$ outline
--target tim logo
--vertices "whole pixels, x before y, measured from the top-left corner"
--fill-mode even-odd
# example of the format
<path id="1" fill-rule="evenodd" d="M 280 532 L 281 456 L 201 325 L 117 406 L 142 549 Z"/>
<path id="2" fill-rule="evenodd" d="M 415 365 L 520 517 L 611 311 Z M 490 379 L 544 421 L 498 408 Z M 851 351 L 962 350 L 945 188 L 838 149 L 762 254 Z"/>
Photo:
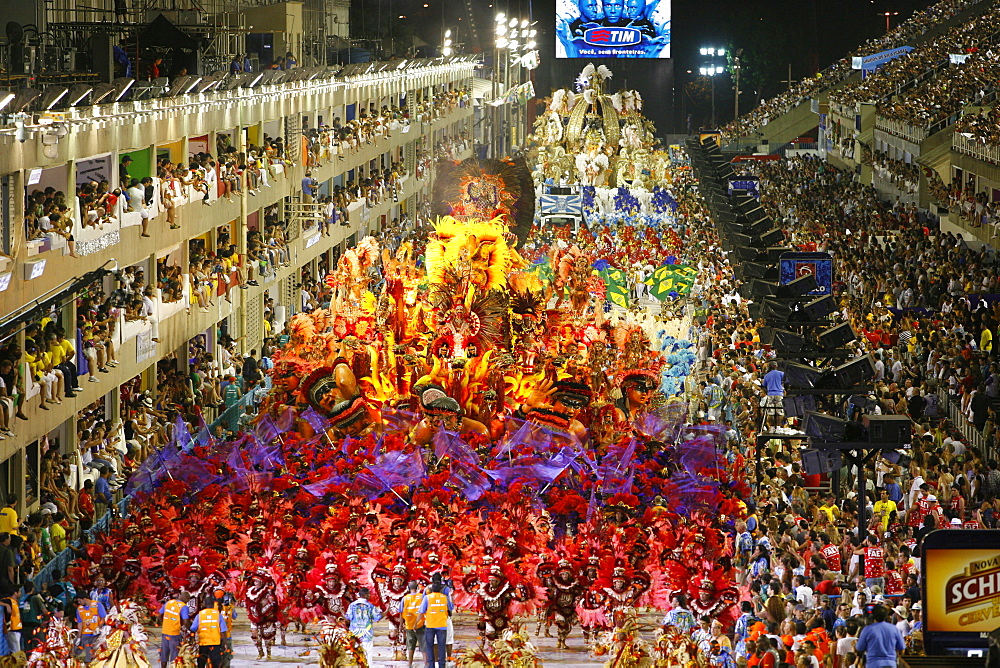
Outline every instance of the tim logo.
<path id="1" fill-rule="evenodd" d="M 589 44 L 603 46 L 624 46 L 638 44 L 641 40 L 640 33 L 638 30 L 627 28 L 594 28 L 586 31 L 584 35 L 584 41 Z"/>

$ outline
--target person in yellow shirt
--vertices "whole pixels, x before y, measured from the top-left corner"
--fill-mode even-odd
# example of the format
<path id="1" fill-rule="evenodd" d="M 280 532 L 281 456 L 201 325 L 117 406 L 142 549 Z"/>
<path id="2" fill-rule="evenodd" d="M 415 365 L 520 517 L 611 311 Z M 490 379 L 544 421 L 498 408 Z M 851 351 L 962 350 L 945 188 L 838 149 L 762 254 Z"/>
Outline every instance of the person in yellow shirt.
<path id="1" fill-rule="evenodd" d="M 49 529 L 51 542 L 53 550 L 57 555 L 67 548 L 67 533 L 65 528 L 62 523 L 66 519 L 62 512 L 58 512 L 52 515 L 52 523 Z"/>
<path id="2" fill-rule="evenodd" d="M 0 511 L 0 533 L 6 533 L 14 535 L 18 535 L 19 521 L 18 514 L 14 507 L 15 507 L 18 501 L 18 496 L 15 494 L 8 494 L 6 500 L 6 505 Z"/>
<path id="3" fill-rule="evenodd" d="M 414 653 L 419 644 L 426 660 L 426 653 L 419 637 L 423 635 L 424 617 L 419 611 L 424 596 L 418 590 L 418 582 L 410 581 L 408 585 L 408 592 L 401 601 L 401 615 L 403 619 L 405 630 L 405 638 L 408 668 L 412 668 Z"/>
<path id="4" fill-rule="evenodd" d="M 887 531 L 890 514 L 898 510 L 895 502 L 888 498 L 888 492 L 885 488 L 880 490 L 880 500 L 874 503 L 874 518 L 878 518 L 880 525 L 880 531 L 883 535 Z"/>

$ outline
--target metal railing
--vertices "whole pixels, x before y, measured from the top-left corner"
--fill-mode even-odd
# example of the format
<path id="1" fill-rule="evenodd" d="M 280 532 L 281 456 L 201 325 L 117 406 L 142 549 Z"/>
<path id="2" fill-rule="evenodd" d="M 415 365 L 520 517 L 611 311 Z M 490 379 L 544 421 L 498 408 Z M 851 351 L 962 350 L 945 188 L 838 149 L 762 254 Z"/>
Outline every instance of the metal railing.
<path id="1" fill-rule="evenodd" d="M 1000 146 L 990 144 L 983 140 L 977 137 L 969 137 L 960 132 L 955 132 L 953 138 L 953 149 L 977 159 L 996 165 L 1000 165 Z"/>
<path id="2" fill-rule="evenodd" d="M 996 449 L 989 444 L 981 431 L 977 430 L 974 426 L 961 411 L 960 401 L 957 395 L 952 395 L 947 388 L 941 387 L 937 391 L 940 406 L 946 410 L 949 419 L 955 428 L 959 430 L 970 447 L 974 448 L 983 455 L 986 460 L 995 459 L 997 455 Z"/>

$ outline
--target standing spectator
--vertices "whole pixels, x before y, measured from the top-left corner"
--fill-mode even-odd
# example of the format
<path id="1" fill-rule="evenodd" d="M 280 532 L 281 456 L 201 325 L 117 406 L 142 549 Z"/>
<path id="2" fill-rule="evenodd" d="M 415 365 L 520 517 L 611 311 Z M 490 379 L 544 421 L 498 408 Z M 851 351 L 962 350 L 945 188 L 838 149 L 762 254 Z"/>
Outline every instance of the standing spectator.
<path id="1" fill-rule="evenodd" d="M 858 653 L 865 653 L 865 668 L 897 668 L 897 654 L 902 652 L 905 648 L 902 635 L 896 626 L 888 622 L 888 611 L 884 606 L 878 605 L 874 611 L 874 623 L 867 625 L 863 628 L 855 646 Z"/>
<path id="2" fill-rule="evenodd" d="M 368 588 L 363 587 L 358 590 L 358 598 L 349 605 L 345 615 L 349 623 L 349 631 L 358 638 L 364 649 L 369 665 L 373 664 L 374 624 L 382 618 L 382 613 L 368 600 L 370 593 Z"/>
<path id="3" fill-rule="evenodd" d="M 425 632 L 424 639 L 424 650 L 426 655 L 425 668 L 433 668 L 436 661 L 438 668 L 446 668 L 447 654 L 445 645 L 447 637 L 448 622 L 454 608 L 451 599 L 443 593 L 443 583 L 434 583 L 427 594 L 423 598 L 418 612 L 424 615 Z"/>
<path id="4" fill-rule="evenodd" d="M 261 376 L 258 363 L 255 357 L 257 351 L 253 348 L 249 354 L 244 358 L 242 370 L 242 375 L 245 385 L 247 391 L 254 387 L 255 384 L 261 380 Z"/>
<path id="5" fill-rule="evenodd" d="M 152 81 L 163 76 L 161 65 L 164 63 L 162 57 L 158 57 L 150 64 L 149 71 L 149 80 Z"/>
<path id="6" fill-rule="evenodd" d="M 18 580 L 16 574 L 16 563 L 13 551 L 10 546 L 11 540 L 11 533 L 0 533 L 0 587 L 7 588 L 16 589 Z"/>
<path id="7" fill-rule="evenodd" d="M 23 588 L 24 593 L 20 600 L 20 616 L 22 627 L 23 648 L 26 653 L 30 653 L 38 639 L 38 631 L 46 621 L 47 616 L 49 613 L 40 594 L 34 590 L 34 583 L 29 580 L 24 583 Z"/>
<path id="8" fill-rule="evenodd" d="M 120 188 L 124 189 L 129 187 L 133 180 L 129 172 L 129 166 L 133 160 L 130 155 L 126 155 L 122 157 L 119 166 L 119 179 L 118 183 Z"/>
<path id="9" fill-rule="evenodd" d="M 9 494 L 6 499 L 6 505 L 0 511 L 0 532 L 11 534 L 16 534 L 19 526 L 18 514 L 14 508 L 19 500 L 17 494 Z"/>
<path id="10" fill-rule="evenodd" d="M 100 475 L 97 479 L 95 485 L 95 498 L 97 507 L 98 515 L 103 516 L 106 511 L 113 507 L 113 499 L 110 487 L 110 480 L 112 473 L 112 468 L 109 466 L 101 469 Z"/>
<path id="11" fill-rule="evenodd" d="M 777 427 L 783 414 L 783 405 L 784 389 L 783 384 L 784 372 L 778 370 L 776 362 L 770 362 L 769 371 L 764 375 L 763 380 L 766 391 L 762 406 L 765 412 L 765 424 Z"/>
<path id="12" fill-rule="evenodd" d="M 313 203 L 313 199 L 319 184 L 312 178 L 311 171 L 307 171 L 301 182 L 301 187 L 303 194 L 303 201 L 308 204 Z"/>

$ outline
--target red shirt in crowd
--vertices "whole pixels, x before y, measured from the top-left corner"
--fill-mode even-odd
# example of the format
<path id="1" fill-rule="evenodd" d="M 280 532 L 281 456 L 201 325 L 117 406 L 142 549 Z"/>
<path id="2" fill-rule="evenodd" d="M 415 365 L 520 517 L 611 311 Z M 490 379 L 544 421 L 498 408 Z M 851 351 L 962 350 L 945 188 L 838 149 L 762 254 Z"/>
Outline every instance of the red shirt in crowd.
<path id="1" fill-rule="evenodd" d="M 864 549 L 864 575 L 866 579 L 885 577 L 885 564 L 883 548 L 878 546 L 869 546 Z"/>
<path id="2" fill-rule="evenodd" d="M 832 544 L 828 544 L 821 549 L 821 553 L 825 560 L 830 570 L 840 572 L 842 569 L 842 559 L 840 551 L 838 547 Z"/>

